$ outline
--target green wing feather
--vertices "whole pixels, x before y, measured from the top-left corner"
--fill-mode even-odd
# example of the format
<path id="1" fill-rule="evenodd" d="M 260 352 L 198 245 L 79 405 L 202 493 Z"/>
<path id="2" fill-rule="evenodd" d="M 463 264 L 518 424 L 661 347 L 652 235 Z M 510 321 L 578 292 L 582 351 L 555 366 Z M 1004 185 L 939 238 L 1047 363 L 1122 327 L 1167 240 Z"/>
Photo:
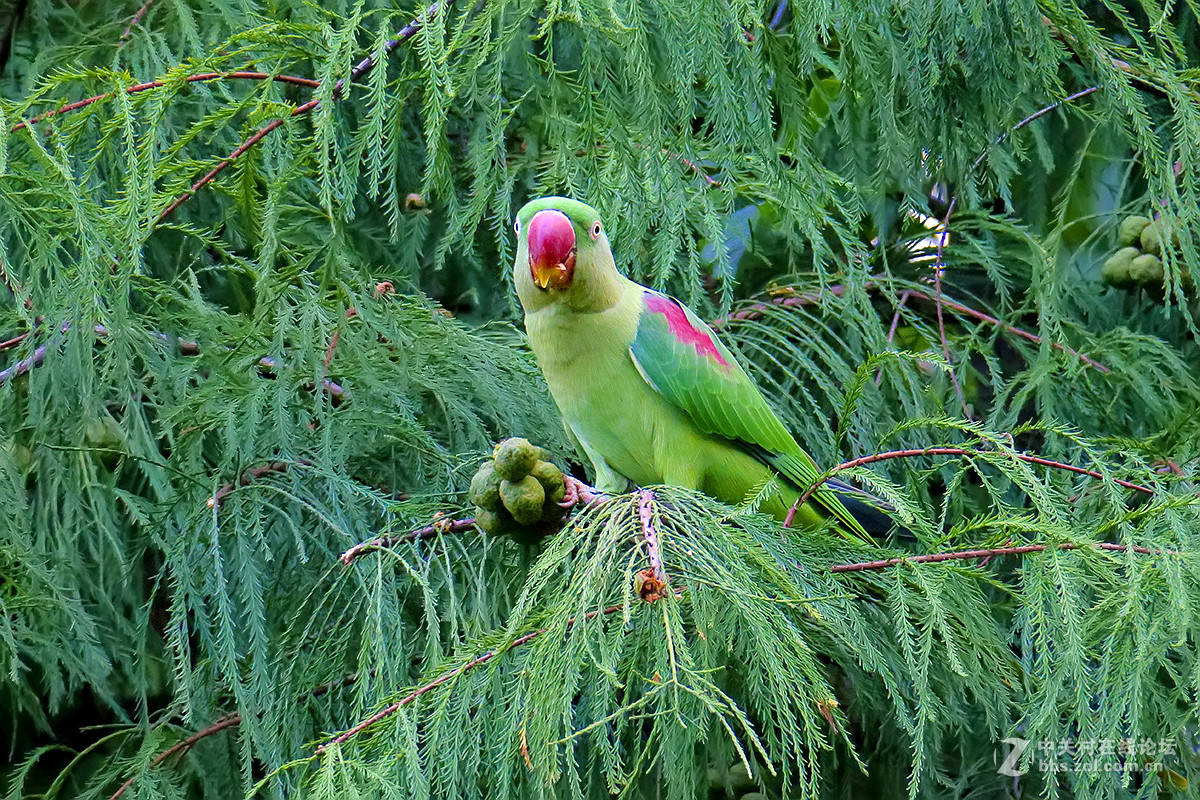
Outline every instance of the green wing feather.
<path id="1" fill-rule="evenodd" d="M 643 307 L 630 355 L 647 384 L 688 415 L 699 430 L 727 438 L 770 467 L 802 492 L 816 482 L 820 471 L 811 457 L 801 448 L 769 406 L 752 380 L 707 324 L 673 298 L 647 289 L 643 295 Z M 811 499 L 854 532 L 866 537 L 865 531 L 832 491 L 821 487 Z"/>

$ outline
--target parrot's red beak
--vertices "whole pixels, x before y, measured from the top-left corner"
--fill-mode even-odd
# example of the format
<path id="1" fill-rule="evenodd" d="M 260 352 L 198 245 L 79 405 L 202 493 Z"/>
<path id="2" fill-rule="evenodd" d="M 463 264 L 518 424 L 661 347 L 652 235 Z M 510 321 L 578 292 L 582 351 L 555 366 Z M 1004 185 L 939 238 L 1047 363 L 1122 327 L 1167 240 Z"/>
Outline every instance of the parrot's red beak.
<path id="1" fill-rule="evenodd" d="M 565 213 L 552 209 L 545 209 L 535 214 L 529 224 L 528 231 L 529 266 L 535 284 L 544 291 L 550 288 L 563 289 L 571 284 L 576 260 L 576 238 L 573 225 Z"/>

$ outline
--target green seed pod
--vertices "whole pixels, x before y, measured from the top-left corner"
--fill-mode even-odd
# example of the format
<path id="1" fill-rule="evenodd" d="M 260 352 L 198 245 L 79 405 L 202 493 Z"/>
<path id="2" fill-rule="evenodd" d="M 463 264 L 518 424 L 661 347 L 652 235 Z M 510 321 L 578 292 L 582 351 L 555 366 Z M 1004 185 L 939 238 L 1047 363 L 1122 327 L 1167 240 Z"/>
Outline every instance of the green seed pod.
<path id="1" fill-rule="evenodd" d="M 1140 237 L 1143 231 L 1152 221 L 1147 217 L 1134 215 L 1126 218 L 1119 223 L 1118 232 L 1118 242 L 1121 247 L 1126 247 L 1132 245 L 1137 245 Z"/>
<path id="2" fill-rule="evenodd" d="M 1101 277 L 1104 283 L 1119 288 L 1128 288 L 1134 284 L 1129 275 L 1129 270 L 1134 259 L 1141 255 L 1139 250 L 1134 247 L 1125 247 L 1108 258 L 1101 269 Z"/>
<path id="3" fill-rule="evenodd" d="M 1153 255 L 1144 254 L 1134 259 L 1129 268 L 1129 276 L 1132 281 L 1144 287 L 1150 287 L 1161 288 L 1164 280 L 1164 270 L 1160 259 Z"/>
<path id="4" fill-rule="evenodd" d="M 545 497 L 545 493 L 542 487 L 534 477 L 528 475 L 516 482 L 505 480 L 500 483 L 500 495 L 504 505 L 518 523 L 522 525 L 532 525 L 538 522 L 541 517 Z"/>
<path id="5" fill-rule="evenodd" d="M 501 479 L 495 470 L 493 462 L 489 461 L 481 465 L 471 481 L 468 498 L 472 503 L 485 509 L 494 510 L 500 507 L 500 496 L 499 491 Z"/>
<path id="6" fill-rule="evenodd" d="M 534 466 L 529 474 L 537 480 L 544 490 L 547 496 L 547 500 L 556 503 L 562 501 L 566 493 L 563 473 L 555 464 L 545 461 L 539 461 Z"/>
<path id="7" fill-rule="evenodd" d="M 475 511 L 475 517 L 476 525 L 488 535 L 497 536 L 510 535 L 519 528 L 510 514 L 502 507 L 494 511 L 477 507 Z"/>
<path id="8" fill-rule="evenodd" d="M 514 437 L 505 440 L 496 446 L 494 453 L 495 469 L 502 479 L 516 482 L 527 476 L 538 459 L 537 450 L 525 438 Z"/>
<path id="9" fill-rule="evenodd" d="M 1161 218 L 1148 225 L 1141 233 L 1139 239 L 1142 250 L 1148 254 L 1160 256 L 1164 247 L 1178 246 L 1179 242 L 1178 233 L 1175 227 L 1169 219 Z"/>
<path id="10" fill-rule="evenodd" d="M 553 454 L 548 450 L 540 446 L 534 445 L 534 450 L 539 461 L 551 462 L 553 459 Z"/>

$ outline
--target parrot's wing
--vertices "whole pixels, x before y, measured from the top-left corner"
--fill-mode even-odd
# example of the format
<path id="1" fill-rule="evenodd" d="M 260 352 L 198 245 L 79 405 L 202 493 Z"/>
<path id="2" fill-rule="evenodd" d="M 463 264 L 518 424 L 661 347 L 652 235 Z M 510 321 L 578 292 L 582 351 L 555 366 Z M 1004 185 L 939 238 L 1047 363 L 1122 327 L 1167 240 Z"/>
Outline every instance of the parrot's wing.
<path id="1" fill-rule="evenodd" d="M 629 350 L 634 363 L 646 382 L 666 399 L 689 416 L 699 430 L 731 439 L 803 492 L 820 476 L 818 466 L 798 445 L 742 367 L 706 323 L 671 297 L 646 289 L 637 331 Z M 832 491 L 823 485 L 811 499 L 853 531 L 866 537 L 864 530 Z"/>

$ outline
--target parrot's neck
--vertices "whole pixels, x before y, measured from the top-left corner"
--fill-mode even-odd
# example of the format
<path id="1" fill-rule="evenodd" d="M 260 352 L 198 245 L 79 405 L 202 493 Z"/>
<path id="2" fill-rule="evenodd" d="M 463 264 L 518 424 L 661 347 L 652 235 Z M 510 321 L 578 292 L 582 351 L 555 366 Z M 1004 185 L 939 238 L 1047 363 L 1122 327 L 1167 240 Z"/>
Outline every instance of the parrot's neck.
<path id="1" fill-rule="evenodd" d="M 562 303 L 574 311 L 584 313 L 595 313 L 607 311 L 617 305 L 628 290 L 628 286 L 631 282 L 618 272 L 614 264 L 610 261 L 598 269 L 590 269 L 577 277 L 570 290 L 562 299 Z"/>

